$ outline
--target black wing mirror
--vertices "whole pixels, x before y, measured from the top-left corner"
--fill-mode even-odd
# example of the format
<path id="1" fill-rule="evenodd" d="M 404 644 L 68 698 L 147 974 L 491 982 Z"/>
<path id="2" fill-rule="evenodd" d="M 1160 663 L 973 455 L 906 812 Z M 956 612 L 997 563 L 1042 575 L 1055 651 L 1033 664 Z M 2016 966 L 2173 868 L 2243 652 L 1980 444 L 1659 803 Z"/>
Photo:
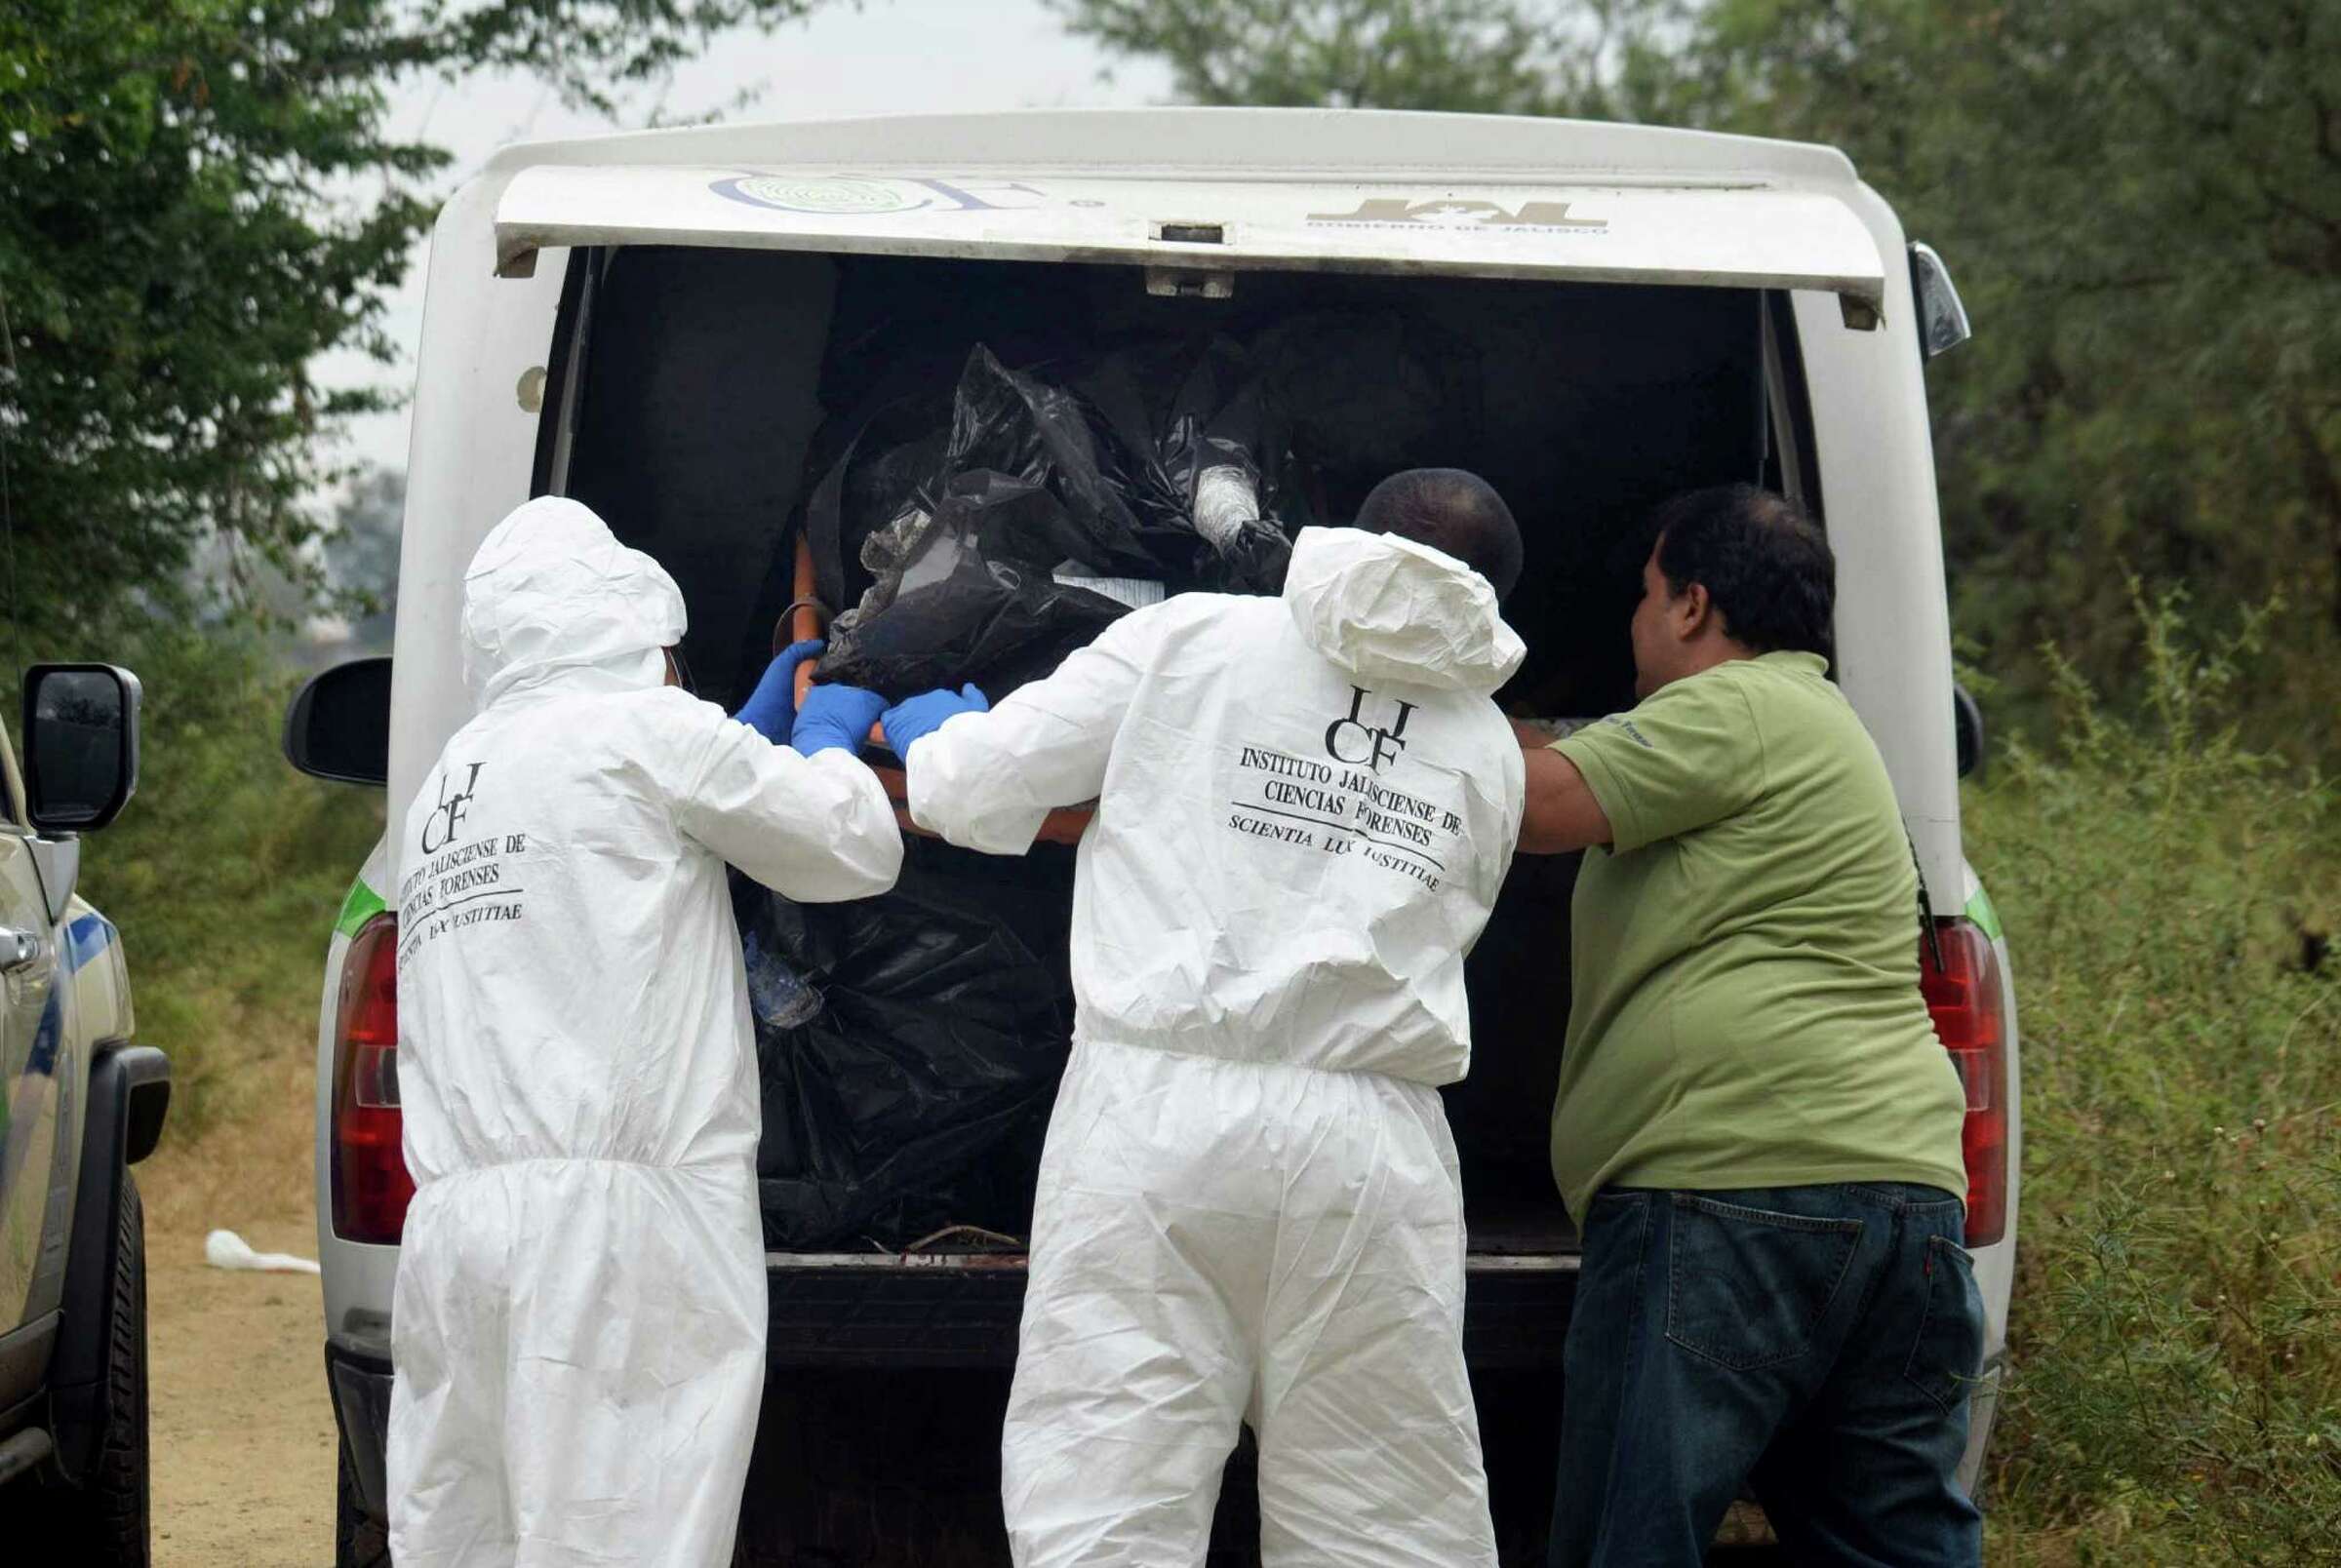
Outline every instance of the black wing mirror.
<path id="1" fill-rule="evenodd" d="M 305 684 L 290 704 L 283 739 L 284 754 L 295 768 L 321 779 L 379 786 L 387 783 L 392 661 L 388 656 L 353 660 L 322 672 Z"/>
<path id="2" fill-rule="evenodd" d="M 1933 358 L 1971 339 L 1971 324 L 1946 264 L 1930 245 L 1913 242 L 1908 249 L 1914 299 L 1916 303 L 1921 350 L 1925 359 Z"/>
<path id="3" fill-rule="evenodd" d="M 1985 745 L 1984 724 L 1980 709 L 1973 696 L 1962 686 L 1954 686 L 1954 721 L 1957 756 L 1957 775 L 1963 778 L 1980 774 L 1984 759 Z"/>
<path id="4" fill-rule="evenodd" d="M 136 792 L 139 762 L 139 720 L 141 686 L 135 673 L 104 664 L 37 664 L 26 672 L 21 731 L 24 737 L 27 812 L 33 826 L 45 834 L 96 832 L 113 821 Z"/>

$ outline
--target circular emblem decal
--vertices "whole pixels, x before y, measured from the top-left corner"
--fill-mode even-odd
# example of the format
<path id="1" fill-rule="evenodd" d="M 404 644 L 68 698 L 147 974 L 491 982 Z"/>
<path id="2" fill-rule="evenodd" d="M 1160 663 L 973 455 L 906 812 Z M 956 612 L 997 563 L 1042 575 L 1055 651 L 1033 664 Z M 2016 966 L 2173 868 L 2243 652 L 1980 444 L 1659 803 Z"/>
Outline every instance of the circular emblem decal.
<path id="1" fill-rule="evenodd" d="M 757 206 L 785 211 L 820 215 L 865 215 L 912 211 L 927 205 L 928 198 L 910 195 L 893 186 L 873 180 L 847 178 L 809 178 L 780 176 L 751 176 L 717 182 L 712 188 L 718 194 Z"/>

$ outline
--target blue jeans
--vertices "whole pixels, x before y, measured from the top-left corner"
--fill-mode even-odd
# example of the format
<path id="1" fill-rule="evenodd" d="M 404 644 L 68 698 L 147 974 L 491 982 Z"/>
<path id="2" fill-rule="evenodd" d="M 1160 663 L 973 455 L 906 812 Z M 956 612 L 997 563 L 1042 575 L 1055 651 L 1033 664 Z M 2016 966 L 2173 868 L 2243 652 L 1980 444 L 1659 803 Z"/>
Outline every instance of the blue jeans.
<path id="1" fill-rule="evenodd" d="M 1954 1478 L 1967 1436 L 1966 1394 L 1980 1368 L 1985 1324 L 1956 1197 L 1929 1187 L 1879 1183 L 1704 1193 L 1609 1189 L 1595 1196 L 1584 1229 L 1583 1268 L 1566 1347 L 1563 1434 L 1550 1568 L 1684 1568 L 1700 1563 L 1730 1503 L 1748 1486 L 1764 1506 L 1787 1553 L 1798 1563 L 1971 1568 L 1981 1560 L 1981 1516 Z"/>

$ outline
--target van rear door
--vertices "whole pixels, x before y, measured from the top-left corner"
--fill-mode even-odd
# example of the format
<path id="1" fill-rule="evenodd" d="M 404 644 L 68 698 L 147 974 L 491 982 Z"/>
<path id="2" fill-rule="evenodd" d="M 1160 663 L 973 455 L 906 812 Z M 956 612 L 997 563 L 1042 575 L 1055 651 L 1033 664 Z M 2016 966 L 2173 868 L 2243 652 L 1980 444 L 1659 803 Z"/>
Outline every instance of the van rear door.
<path id="1" fill-rule="evenodd" d="M 1244 270 L 1344 271 L 1805 290 L 1839 294 L 1852 325 L 1874 326 L 1885 295 L 1885 265 L 1871 231 L 1838 194 L 1748 181 L 1676 184 L 1486 184 L 1242 181 L 1054 176 L 961 177 L 795 170 L 540 166 L 516 173 L 496 211 L 496 271 L 505 276 L 530 276 L 540 248 L 652 245 L 1146 265 L 1160 293 L 1224 290 Z"/>

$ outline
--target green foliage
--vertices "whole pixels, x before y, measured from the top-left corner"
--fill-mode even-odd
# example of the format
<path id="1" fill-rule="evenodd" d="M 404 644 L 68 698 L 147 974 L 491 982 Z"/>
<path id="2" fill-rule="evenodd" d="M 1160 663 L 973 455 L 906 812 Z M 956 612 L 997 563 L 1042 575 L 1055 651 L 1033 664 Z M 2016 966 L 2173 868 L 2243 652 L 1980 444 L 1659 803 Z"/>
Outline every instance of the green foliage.
<path id="1" fill-rule="evenodd" d="M 818 0 L 485 0 L 421 7 L 382 0 L 15 0 L 0 12 L 0 476 L 13 528 L 20 596 L 55 621 L 88 613 L 126 594 L 172 589 L 198 543 L 224 540 L 230 588 L 248 589 L 267 568 L 320 585 L 305 545 L 318 529 L 305 499 L 339 477 L 326 437 L 345 415 L 382 404 L 379 393 L 321 393 L 306 368 L 323 351 L 348 345 L 388 357 L 379 312 L 435 207 L 424 186 L 446 164 L 441 150 L 387 134 L 390 93 L 416 77 L 496 66 L 536 72 L 572 101 L 608 107 L 616 85 L 658 75 L 721 26 L 794 19 Z"/>
<path id="2" fill-rule="evenodd" d="M 1957 619 L 2007 677 L 2007 694 L 2038 714 L 2053 699 L 2053 671 L 2029 656 L 2043 640 L 2062 646 L 2089 678 L 2123 697 L 2135 695 L 2126 577 L 2188 584 L 2202 607 L 2228 614 L 2281 591 L 2292 608 L 2225 698 L 2254 719 L 2254 734 L 2295 756 L 2341 757 L 2327 718 L 2341 697 L 2341 9 L 2321 0 L 2246 0 L 2206 8 L 2157 0 L 2064 0 L 2057 5 L 1980 7 L 1941 0 L 1825 6 L 1793 0 L 1715 0 L 1683 61 L 1692 117 L 1723 128 L 1837 142 L 1895 204 L 1911 233 L 1944 249 L 1977 322 L 1977 339 L 1929 371 Z"/>
<path id="3" fill-rule="evenodd" d="M 247 39 L 240 6 L 30 0 L 0 13 L 0 292 L 11 350 L 0 366 L 0 433 L 8 442 L 10 502 L 26 594 L 57 607 L 87 601 L 66 585 L 169 582 L 206 526 L 281 561 L 311 531 L 297 503 L 320 471 L 311 444 L 323 421 L 373 400 L 318 398 L 303 369 L 311 355 L 339 341 L 367 341 L 377 293 L 394 281 L 427 210 L 411 196 L 392 195 L 368 215 L 335 221 L 326 216 L 320 182 L 363 172 L 418 176 L 437 165 L 426 149 L 379 144 L 366 130 L 384 110 L 380 85 L 364 71 L 313 62 L 316 7 L 273 5 L 268 46 Z"/>
<path id="4" fill-rule="evenodd" d="M 276 746 L 285 708 L 297 683 L 277 651 L 256 634 L 207 631 L 160 622 L 123 622 L 99 629 L 86 644 L 43 643 L 42 653 L 117 662 L 138 671 L 143 687 L 141 778 L 138 794 L 117 823 L 88 842 L 80 891 L 122 929 L 142 1042 L 163 1046 L 175 1063 L 170 1137 L 186 1140 L 235 1114 L 258 1087 L 244 1070 L 253 1062 L 304 1062 L 311 1047 L 325 946 L 347 886 L 380 832 L 380 792 L 319 783 L 293 772 Z"/>
<path id="5" fill-rule="evenodd" d="M 2310 1561 L 2330 1548 L 2341 1513 L 2341 955 L 2329 951 L 2341 911 L 2341 798 L 2317 775 L 2242 744 L 2222 715 L 2271 621 L 2262 614 L 2208 650 L 2190 644 L 2176 597 L 2148 602 L 2133 587 L 2132 647 L 2142 654 L 2145 716 L 2132 722 L 2109 712 L 2066 658 L 2049 655 L 2057 696 L 2053 746 L 2017 748 L 1965 803 L 1970 849 L 2005 919 L 2020 997 L 2027 1139 L 2010 1398 L 1995 1443 L 1995 1539 L 2013 1560 L 2124 1563 Z"/>
<path id="6" fill-rule="evenodd" d="M 1561 5 L 1503 0 L 1050 0 L 1069 28 L 1123 56 L 1160 58 L 1171 66 L 1179 93 L 1197 103 L 1405 108 L 1465 112 L 1628 116 L 1641 105 L 1633 89 L 1655 74 L 1667 23 L 1684 11 L 1682 0 L 1580 0 Z"/>
<path id="7" fill-rule="evenodd" d="M 1509 0 L 1321 0 L 1296 5 L 1276 0 L 1054 0 L 1070 28 L 1120 54 L 1161 56 L 1171 65 L 1179 93 L 1199 104 L 1389 106 L 1496 113 L 1557 113 L 1554 75 L 1563 52 Z"/>

